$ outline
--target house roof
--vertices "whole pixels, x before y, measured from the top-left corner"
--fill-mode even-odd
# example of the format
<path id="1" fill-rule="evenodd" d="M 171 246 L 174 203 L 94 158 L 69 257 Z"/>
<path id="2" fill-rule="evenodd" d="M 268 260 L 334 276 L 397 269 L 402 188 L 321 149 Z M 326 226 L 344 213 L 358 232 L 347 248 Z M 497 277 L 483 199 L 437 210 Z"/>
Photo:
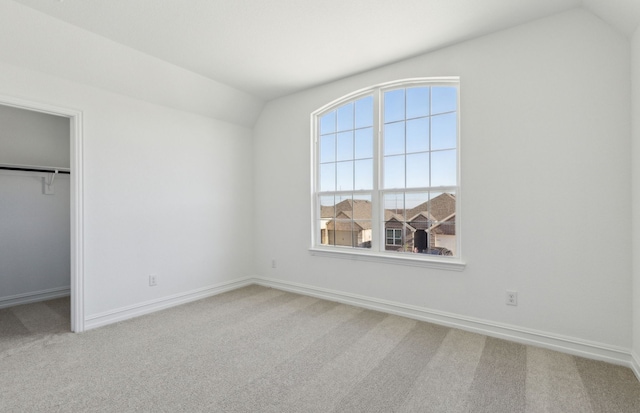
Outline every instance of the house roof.
<path id="1" fill-rule="evenodd" d="M 439 222 L 431 228 L 432 232 L 435 232 L 439 234 L 450 235 L 455 235 L 455 216 L 452 216 L 447 219 L 443 221 Z"/>
<path id="2" fill-rule="evenodd" d="M 393 212 L 398 210 L 388 210 L 388 209 L 384 211 L 384 218 L 385 222 L 388 222 L 394 220 L 400 222 L 404 221 L 403 213 Z"/>
<path id="3" fill-rule="evenodd" d="M 413 208 L 406 210 L 388 209 L 384 211 L 384 218 L 385 222 L 395 221 L 409 224 L 414 229 L 428 229 L 428 224 L 437 221 L 455 223 L 456 199 L 454 194 L 443 193 Z M 334 230 L 334 216 L 338 221 L 345 220 L 341 223 L 335 224 L 337 230 L 351 230 L 350 221 L 353 219 L 361 229 L 370 229 L 372 209 L 370 201 L 365 200 L 358 200 L 346 199 L 333 206 L 321 206 L 321 217 L 328 220 L 327 229 Z M 447 231 L 451 233 L 451 229 L 439 229 L 438 232 Z M 433 230 L 442 223 L 432 226 Z"/>
<path id="4" fill-rule="evenodd" d="M 407 210 L 406 214 L 408 221 L 412 221 L 420 215 L 422 214 L 433 220 L 439 221 L 443 220 L 452 214 L 455 214 L 455 204 L 456 200 L 455 195 L 447 193 L 442 193 L 436 197 L 417 206 L 411 209 Z"/>
<path id="5" fill-rule="evenodd" d="M 321 206 L 321 218 L 332 218 L 339 215 L 341 213 L 346 213 L 355 219 L 371 219 L 371 203 L 365 200 L 351 199 L 347 199 L 338 203 L 334 206 Z"/>
<path id="6" fill-rule="evenodd" d="M 352 220 L 352 213 L 344 211 L 338 214 L 335 219 L 330 220 L 327 224 L 327 229 L 331 230 L 346 231 L 371 229 L 371 220 Z"/>

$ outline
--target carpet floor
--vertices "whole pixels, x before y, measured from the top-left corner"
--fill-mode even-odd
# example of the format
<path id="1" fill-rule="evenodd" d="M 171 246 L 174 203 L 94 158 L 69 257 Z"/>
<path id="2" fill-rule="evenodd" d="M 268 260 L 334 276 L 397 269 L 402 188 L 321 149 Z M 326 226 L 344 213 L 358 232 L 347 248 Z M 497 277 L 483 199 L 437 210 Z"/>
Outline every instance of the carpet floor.
<path id="1" fill-rule="evenodd" d="M 251 286 L 80 334 L 68 332 L 68 301 L 58 300 L 37 304 L 45 315 L 26 305 L 0 311 L 0 412 L 448 412 L 485 412 L 640 413 L 640 383 L 628 368 L 497 339 L 401 317 L 258 286 Z"/>

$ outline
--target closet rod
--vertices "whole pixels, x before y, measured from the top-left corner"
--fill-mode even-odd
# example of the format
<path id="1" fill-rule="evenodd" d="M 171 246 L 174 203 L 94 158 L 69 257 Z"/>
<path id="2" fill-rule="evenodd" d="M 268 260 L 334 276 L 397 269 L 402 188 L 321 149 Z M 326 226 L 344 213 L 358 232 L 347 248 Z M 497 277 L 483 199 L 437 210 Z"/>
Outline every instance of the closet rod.
<path id="1" fill-rule="evenodd" d="M 57 169 L 49 167 L 40 169 L 36 168 L 25 167 L 19 166 L 10 166 L 0 165 L 0 170 L 11 170 L 20 171 L 37 172 L 54 173 L 56 172 L 62 174 L 70 174 L 70 171 L 61 169 Z"/>

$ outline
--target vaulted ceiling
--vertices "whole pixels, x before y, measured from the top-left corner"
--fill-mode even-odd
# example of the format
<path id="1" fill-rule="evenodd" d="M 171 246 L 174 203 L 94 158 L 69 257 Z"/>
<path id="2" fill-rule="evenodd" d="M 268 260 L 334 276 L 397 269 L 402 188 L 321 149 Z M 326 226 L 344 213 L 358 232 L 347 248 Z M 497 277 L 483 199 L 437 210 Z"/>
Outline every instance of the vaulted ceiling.
<path id="1" fill-rule="evenodd" d="M 472 38 L 577 7 L 585 7 L 626 35 L 630 35 L 640 23 L 640 0 L 328 0 L 109 0 L 14 0 L 36 10 L 175 65 L 246 92 L 262 100 L 267 100 L 387 64 Z"/>

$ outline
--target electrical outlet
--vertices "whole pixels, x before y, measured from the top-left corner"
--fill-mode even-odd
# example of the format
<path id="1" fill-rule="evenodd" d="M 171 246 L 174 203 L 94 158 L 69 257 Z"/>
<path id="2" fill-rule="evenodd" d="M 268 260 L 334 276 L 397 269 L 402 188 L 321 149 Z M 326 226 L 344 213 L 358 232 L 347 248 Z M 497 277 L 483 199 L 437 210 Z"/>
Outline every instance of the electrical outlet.
<path id="1" fill-rule="evenodd" d="M 275 259 L 272 259 L 271 264 L 271 268 L 275 268 L 273 269 L 277 268 L 276 261 Z"/>
<path id="2" fill-rule="evenodd" d="M 509 305 L 516 306 L 518 305 L 517 300 L 518 302 L 518 293 L 515 291 L 507 291 L 506 294 L 506 304 Z"/>
<path id="3" fill-rule="evenodd" d="M 155 275 L 149 275 L 149 286 L 156 286 L 157 284 L 157 276 Z"/>

